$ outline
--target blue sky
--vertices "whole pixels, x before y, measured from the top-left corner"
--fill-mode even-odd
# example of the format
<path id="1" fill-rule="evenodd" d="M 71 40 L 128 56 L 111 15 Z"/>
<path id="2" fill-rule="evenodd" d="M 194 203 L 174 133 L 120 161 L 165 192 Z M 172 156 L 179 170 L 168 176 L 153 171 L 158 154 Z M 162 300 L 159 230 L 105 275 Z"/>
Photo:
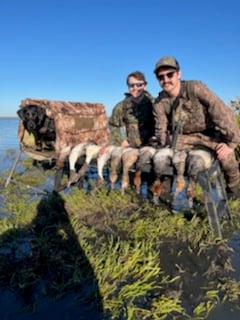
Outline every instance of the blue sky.
<path id="1" fill-rule="evenodd" d="M 116 103 L 123 99 L 126 89 L 126 75 L 132 71 L 139 70 L 145 74 L 148 82 L 148 90 L 156 97 L 161 89 L 153 73 L 154 66 L 159 58 L 165 55 L 174 55 L 180 63 L 184 79 L 201 80 L 227 103 L 240 96 L 240 21 L 239 17 L 240 7 L 240 0 L 203 0 L 199 1 L 185 0 L 84 0 L 0 0 L 0 37 L 1 41 L 0 60 L 0 116 L 15 116 L 22 100 L 28 97 L 72 101 L 100 102 L 104 104 L 109 116 Z"/>

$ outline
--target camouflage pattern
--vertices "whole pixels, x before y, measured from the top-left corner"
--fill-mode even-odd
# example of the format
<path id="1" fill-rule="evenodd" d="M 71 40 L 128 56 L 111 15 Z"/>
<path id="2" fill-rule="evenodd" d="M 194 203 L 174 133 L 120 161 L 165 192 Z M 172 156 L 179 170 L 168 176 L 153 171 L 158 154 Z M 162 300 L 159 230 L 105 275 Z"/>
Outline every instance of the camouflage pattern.
<path id="1" fill-rule="evenodd" d="M 164 56 L 157 62 L 154 71 L 154 73 L 157 74 L 160 68 L 167 68 L 165 67 L 172 68 L 178 70 L 180 69 L 179 63 L 178 62 L 174 57 L 168 56 Z"/>
<path id="2" fill-rule="evenodd" d="M 46 109 L 46 112 L 48 116 L 53 118 L 55 123 L 56 131 L 55 151 L 58 157 L 63 158 L 61 152 L 68 147 L 72 147 L 82 142 L 89 141 L 89 140 L 93 141 L 97 144 L 109 144 L 109 132 L 106 111 L 104 105 L 99 103 L 77 102 L 56 101 L 41 99 L 31 99 L 29 98 L 22 101 L 20 107 L 25 107 L 29 105 L 35 105 Z M 19 124 L 18 135 L 19 141 L 24 144 L 25 130 L 21 121 Z"/>
<path id="3" fill-rule="evenodd" d="M 155 135 L 162 146 L 171 144 L 173 128 L 176 128 L 178 121 L 181 121 L 180 133 L 177 139 L 176 148 L 180 150 L 184 149 L 189 150 L 197 145 L 203 145 L 215 150 L 216 145 L 220 142 L 223 142 L 233 149 L 240 143 L 240 130 L 238 126 L 234 112 L 224 104 L 224 102 L 220 99 L 200 81 L 182 81 L 182 85 L 180 99 L 176 111 L 171 114 L 171 106 L 173 101 L 163 90 L 159 95 L 154 104 L 155 128 Z M 226 180 L 229 186 L 238 183 L 240 179 L 239 172 L 239 165 L 233 152 L 230 163 L 229 159 L 220 163 L 227 177 Z"/>
<path id="4" fill-rule="evenodd" d="M 183 134 L 179 134 L 177 138 L 176 145 L 176 149 L 178 150 L 182 150 L 189 151 L 195 148 L 197 147 L 195 146 L 201 147 L 201 146 L 214 150 L 216 149 L 217 145 L 220 141 L 219 142 L 219 138 L 214 138 L 204 135 L 201 133 L 194 133 L 187 135 Z M 170 135 L 170 140 L 172 139 Z"/>
<path id="5" fill-rule="evenodd" d="M 221 164 L 222 169 L 224 173 L 225 180 L 229 189 L 229 190 L 233 190 L 239 183 L 240 179 L 239 168 L 239 164 L 237 160 L 236 159 L 235 153 L 230 153 L 225 159 L 220 162 Z"/>
<path id="6" fill-rule="evenodd" d="M 127 138 L 128 141 L 131 147 L 139 147 L 148 144 L 149 139 L 154 135 L 155 128 L 153 113 L 153 97 L 145 90 L 143 98 L 138 104 L 131 99 L 131 95 L 127 93 L 125 99 L 118 103 L 114 108 L 111 116 L 109 120 L 109 125 L 111 137 L 111 144 L 117 145 L 121 145 L 122 141 Z"/>

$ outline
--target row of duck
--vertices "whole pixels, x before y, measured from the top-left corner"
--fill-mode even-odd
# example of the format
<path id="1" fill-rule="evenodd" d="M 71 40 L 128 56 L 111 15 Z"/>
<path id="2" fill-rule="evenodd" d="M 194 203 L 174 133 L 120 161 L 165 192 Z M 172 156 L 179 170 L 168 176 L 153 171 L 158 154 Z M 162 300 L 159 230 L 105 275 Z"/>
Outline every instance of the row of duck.
<path id="1" fill-rule="evenodd" d="M 169 168 L 173 168 L 176 176 L 175 194 L 179 194 L 185 187 L 190 206 L 192 205 L 195 192 L 198 173 L 209 168 L 215 159 L 214 154 L 210 149 L 194 149 L 190 151 L 180 151 L 167 147 L 159 149 L 149 146 L 145 146 L 141 148 L 125 147 L 110 145 L 105 146 L 97 145 L 92 142 L 85 142 L 79 144 L 72 148 L 67 146 L 63 152 L 64 157 L 68 156 L 70 175 L 65 187 L 67 188 L 74 184 L 84 176 L 88 167 L 94 159 L 96 159 L 98 176 L 97 186 L 101 186 L 104 182 L 103 168 L 108 166 L 109 170 L 109 177 L 111 190 L 115 188 L 116 181 L 118 180 L 119 168 L 122 165 L 121 176 L 121 191 L 123 195 L 130 184 L 129 171 L 134 171 L 133 185 L 139 195 L 142 181 L 141 177 L 145 167 L 150 165 L 152 169 L 153 181 L 151 188 L 154 202 L 158 202 L 163 189 L 163 178 L 169 170 Z M 79 170 L 76 169 L 76 165 L 80 157 L 84 157 L 84 162 Z M 185 177 L 187 175 L 187 186 Z"/>

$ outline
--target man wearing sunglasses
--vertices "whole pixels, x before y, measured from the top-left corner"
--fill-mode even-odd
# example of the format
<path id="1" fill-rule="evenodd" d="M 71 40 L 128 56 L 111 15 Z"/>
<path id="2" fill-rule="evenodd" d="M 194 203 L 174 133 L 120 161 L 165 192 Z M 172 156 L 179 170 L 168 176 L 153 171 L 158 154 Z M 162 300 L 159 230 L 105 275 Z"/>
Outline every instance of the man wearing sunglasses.
<path id="1" fill-rule="evenodd" d="M 161 146 L 174 145 L 178 150 L 194 148 L 197 145 L 203 145 L 215 150 L 216 155 L 219 160 L 226 179 L 227 189 L 228 195 L 233 198 L 240 197 L 239 181 L 240 182 L 239 164 L 235 156 L 234 150 L 240 141 L 240 131 L 233 111 L 217 96 L 205 85 L 200 81 L 184 81 L 180 79 L 182 75 L 178 61 L 174 57 L 166 56 L 160 59 L 156 64 L 154 71 L 159 84 L 163 90 L 159 94 L 154 104 L 155 130 L 155 134 Z"/>
<path id="2" fill-rule="evenodd" d="M 125 94 L 125 98 L 117 104 L 113 109 L 112 114 L 109 120 L 109 124 L 111 136 L 111 143 L 116 145 L 136 147 L 140 147 L 148 144 L 149 140 L 154 134 L 154 130 L 153 101 L 154 100 L 150 93 L 146 91 L 147 82 L 143 73 L 139 71 L 135 71 L 128 75 L 126 81 L 129 92 Z"/>

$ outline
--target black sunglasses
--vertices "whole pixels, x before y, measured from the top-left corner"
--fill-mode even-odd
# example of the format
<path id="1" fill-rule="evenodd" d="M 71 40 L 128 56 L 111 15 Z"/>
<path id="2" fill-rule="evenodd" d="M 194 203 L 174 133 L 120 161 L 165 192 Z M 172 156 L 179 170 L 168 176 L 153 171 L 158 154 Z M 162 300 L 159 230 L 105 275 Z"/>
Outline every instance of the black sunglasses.
<path id="1" fill-rule="evenodd" d="M 165 74 L 157 75 L 157 79 L 161 81 L 165 79 L 165 77 L 169 79 L 171 79 L 176 71 L 172 71 Z"/>
<path id="2" fill-rule="evenodd" d="M 135 87 L 133 86 L 140 87 L 144 85 L 144 82 L 140 82 L 136 83 L 128 83 L 128 87 L 131 88 Z"/>

